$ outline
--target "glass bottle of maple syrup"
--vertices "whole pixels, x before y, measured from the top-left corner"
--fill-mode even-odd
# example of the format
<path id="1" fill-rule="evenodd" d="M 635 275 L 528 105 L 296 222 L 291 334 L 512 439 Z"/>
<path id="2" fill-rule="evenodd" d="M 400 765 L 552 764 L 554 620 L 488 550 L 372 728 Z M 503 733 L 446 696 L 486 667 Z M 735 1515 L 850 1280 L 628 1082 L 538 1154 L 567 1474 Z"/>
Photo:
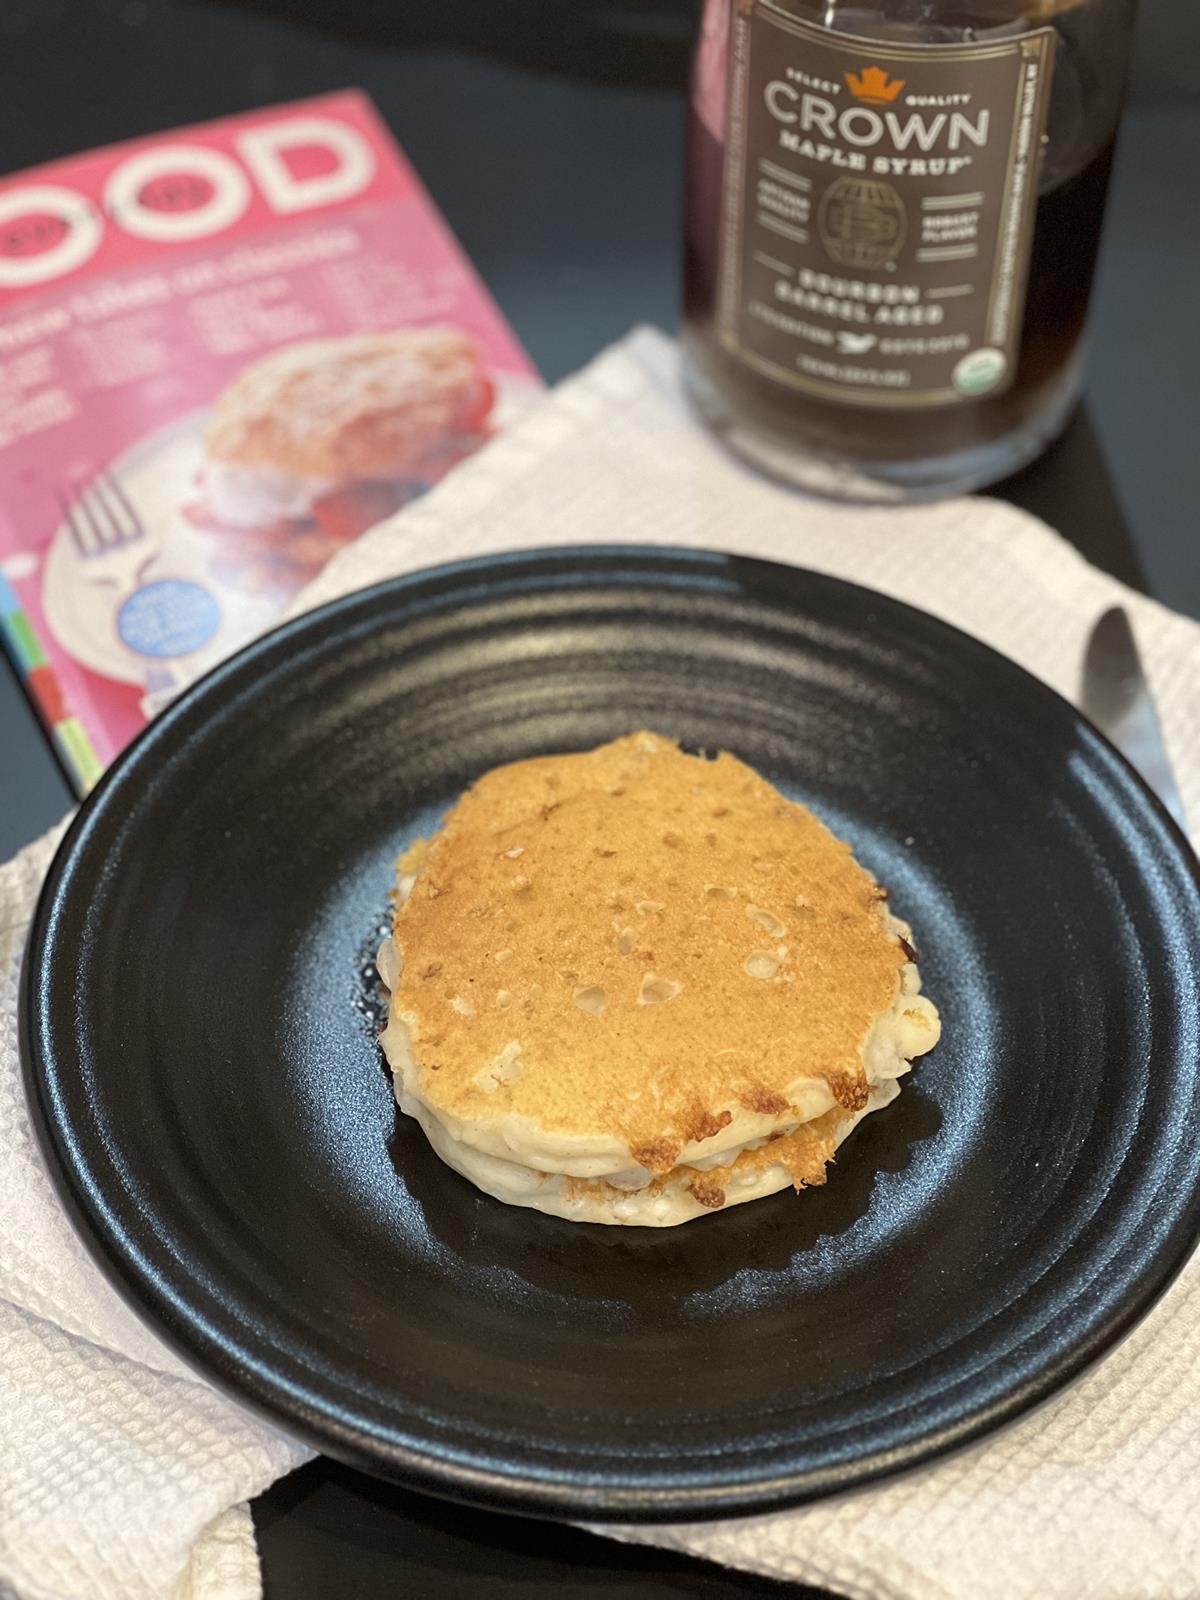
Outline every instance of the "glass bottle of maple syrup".
<path id="1" fill-rule="evenodd" d="M 1120 110 L 1135 0 L 706 0 L 694 75 L 687 186 L 684 339 L 686 383 L 701 413 L 737 452 L 781 479 L 816 491 L 869 500 L 914 500 L 977 488 L 1011 473 L 1037 455 L 1065 425 L 1080 390 L 1082 342 Z"/>

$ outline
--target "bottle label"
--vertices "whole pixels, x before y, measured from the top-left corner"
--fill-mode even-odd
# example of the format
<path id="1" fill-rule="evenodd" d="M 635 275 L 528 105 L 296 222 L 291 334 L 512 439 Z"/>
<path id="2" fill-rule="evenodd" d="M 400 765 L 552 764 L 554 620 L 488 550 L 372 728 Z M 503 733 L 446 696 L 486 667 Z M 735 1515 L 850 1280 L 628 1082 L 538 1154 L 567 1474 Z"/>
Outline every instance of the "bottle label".
<path id="1" fill-rule="evenodd" d="M 794 16 L 787 0 L 734 0 L 731 19 L 727 145 L 719 281 L 719 331 L 724 346 L 754 369 L 796 389 L 833 401 L 887 407 L 952 405 L 1003 392 L 1014 380 L 1038 194 L 1038 183 L 1056 35 L 1049 27 L 985 43 L 902 45 L 831 31 Z"/>

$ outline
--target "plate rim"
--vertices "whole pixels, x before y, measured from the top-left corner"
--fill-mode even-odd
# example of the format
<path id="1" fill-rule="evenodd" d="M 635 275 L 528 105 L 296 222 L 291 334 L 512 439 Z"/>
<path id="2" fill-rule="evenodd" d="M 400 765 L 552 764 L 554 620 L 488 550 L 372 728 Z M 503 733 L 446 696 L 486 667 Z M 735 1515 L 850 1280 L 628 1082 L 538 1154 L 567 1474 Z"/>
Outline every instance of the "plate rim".
<path id="1" fill-rule="evenodd" d="M 1169 1290 L 1200 1241 L 1200 1187 L 1182 1202 L 1160 1246 L 1126 1286 L 1112 1313 L 991 1404 L 973 1408 L 891 1449 L 753 1480 L 665 1487 L 563 1486 L 532 1470 L 502 1471 L 470 1465 L 392 1439 L 367 1441 L 364 1427 L 343 1425 L 331 1409 L 298 1415 L 280 1402 L 281 1389 L 244 1369 L 239 1382 L 217 1358 L 211 1330 L 182 1314 L 168 1315 L 165 1287 L 152 1293 L 135 1244 L 80 1175 L 67 1158 L 79 1135 L 66 1119 L 54 1120 L 62 1063 L 54 1064 L 39 1025 L 37 997 L 49 982 L 48 949 L 90 832 L 121 785 L 138 778 L 155 745 L 202 699 L 258 658 L 388 597 L 487 573 L 569 564 L 559 587 L 578 590 L 587 579 L 644 587 L 646 572 L 603 571 L 601 563 L 686 569 L 686 577 L 721 570 L 735 589 L 737 569 L 751 568 L 858 594 L 868 603 L 911 615 L 952 641 L 951 648 L 974 651 L 1055 701 L 1124 775 L 1169 840 L 1172 853 L 1200 899 L 1200 864 L 1188 838 L 1140 774 L 1093 723 L 1064 696 L 1011 658 L 950 622 L 878 590 L 816 570 L 734 552 L 667 545 L 613 543 L 527 547 L 422 567 L 335 598 L 274 627 L 194 681 L 118 755 L 70 820 L 40 888 L 22 959 L 18 991 L 19 1055 L 26 1098 L 41 1154 L 76 1234 L 103 1275 L 146 1326 L 197 1375 L 279 1432 L 376 1477 L 469 1505 L 534 1517 L 644 1524 L 725 1518 L 783 1510 L 879 1482 L 945 1458 L 1016 1422 L 1075 1382 L 1125 1338 Z"/>

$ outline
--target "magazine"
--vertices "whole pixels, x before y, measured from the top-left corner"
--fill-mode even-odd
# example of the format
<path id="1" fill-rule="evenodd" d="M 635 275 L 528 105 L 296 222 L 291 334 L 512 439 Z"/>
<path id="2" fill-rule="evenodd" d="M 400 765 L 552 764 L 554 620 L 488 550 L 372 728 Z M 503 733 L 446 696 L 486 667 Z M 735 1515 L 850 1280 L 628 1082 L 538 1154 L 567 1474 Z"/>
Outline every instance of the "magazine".
<path id="1" fill-rule="evenodd" d="M 140 139 L 0 180 L 0 633 L 80 794 L 149 719 L 196 677 L 273 625 L 298 590 L 345 544 L 427 491 L 540 392 L 536 372 L 366 96 L 345 92 Z"/>

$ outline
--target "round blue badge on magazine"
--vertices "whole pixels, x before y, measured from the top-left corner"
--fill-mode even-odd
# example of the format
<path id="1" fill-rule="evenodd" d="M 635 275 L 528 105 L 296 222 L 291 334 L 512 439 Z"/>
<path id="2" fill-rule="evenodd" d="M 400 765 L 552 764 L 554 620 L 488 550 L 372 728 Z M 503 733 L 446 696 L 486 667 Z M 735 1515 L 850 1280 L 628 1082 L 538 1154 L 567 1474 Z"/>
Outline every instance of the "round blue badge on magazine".
<path id="1" fill-rule="evenodd" d="M 200 649 L 215 636 L 220 622 L 220 607 L 212 593 L 200 584 L 186 579 L 161 579 L 140 587 L 123 602 L 117 616 L 118 633 L 125 644 L 139 654 L 160 659 L 179 657 Z"/>

